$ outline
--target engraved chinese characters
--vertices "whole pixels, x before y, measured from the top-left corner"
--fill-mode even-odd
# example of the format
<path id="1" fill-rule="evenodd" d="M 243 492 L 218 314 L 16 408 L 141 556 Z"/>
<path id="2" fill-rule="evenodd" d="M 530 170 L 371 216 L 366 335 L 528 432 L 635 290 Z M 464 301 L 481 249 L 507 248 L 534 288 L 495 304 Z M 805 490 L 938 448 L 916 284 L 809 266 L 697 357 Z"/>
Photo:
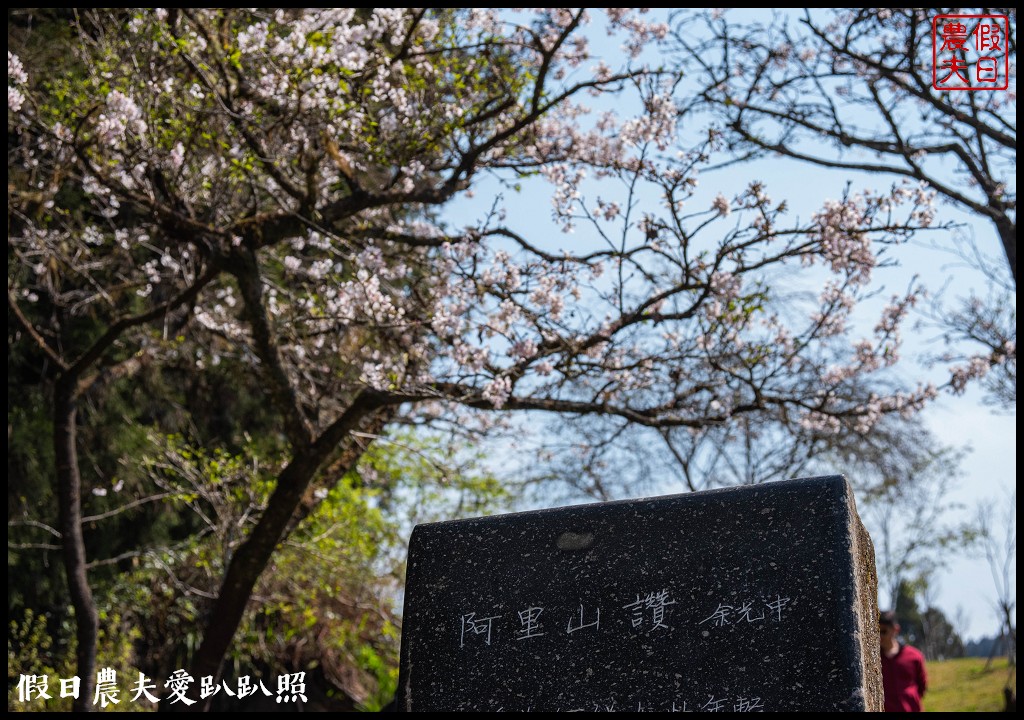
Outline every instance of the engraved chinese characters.
<path id="1" fill-rule="evenodd" d="M 411 540 L 398 705 L 401 710 L 766 711 L 875 708 L 877 643 L 873 630 L 873 557 L 844 480 L 833 476 L 756 487 L 578 507 L 420 526 Z"/>

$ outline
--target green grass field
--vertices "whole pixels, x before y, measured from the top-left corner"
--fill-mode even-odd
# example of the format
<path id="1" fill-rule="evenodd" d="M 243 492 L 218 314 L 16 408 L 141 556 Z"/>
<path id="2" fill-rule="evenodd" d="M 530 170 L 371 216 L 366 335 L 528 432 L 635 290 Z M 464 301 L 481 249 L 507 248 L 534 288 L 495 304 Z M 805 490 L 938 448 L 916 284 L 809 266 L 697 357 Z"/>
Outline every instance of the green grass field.
<path id="1" fill-rule="evenodd" d="M 993 661 L 991 669 L 985 670 L 986 658 L 964 658 L 927 663 L 928 682 L 929 688 L 924 698 L 924 708 L 926 712 L 996 712 L 1004 710 L 1003 688 L 1010 677 L 1011 687 L 1016 688 L 1016 667 L 1009 671 L 1007 660 L 1004 656 Z"/>

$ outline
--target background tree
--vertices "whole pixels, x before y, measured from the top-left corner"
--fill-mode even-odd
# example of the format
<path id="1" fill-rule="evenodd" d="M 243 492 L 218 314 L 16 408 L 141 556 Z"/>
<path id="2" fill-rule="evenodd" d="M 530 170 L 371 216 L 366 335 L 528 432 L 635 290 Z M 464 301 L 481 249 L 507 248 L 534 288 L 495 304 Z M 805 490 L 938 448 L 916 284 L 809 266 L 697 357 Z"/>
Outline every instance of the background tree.
<path id="1" fill-rule="evenodd" d="M 963 656 L 964 647 L 962 638 L 957 632 L 944 613 L 928 600 L 928 596 L 934 593 L 933 577 L 926 574 L 910 580 L 904 580 L 899 586 L 895 602 L 899 609 L 897 614 L 901 627 L 901 634 L 905 641 L 921 650 L 929 660 L 941 660 Z"/>
<path id="2" fill-rule="evenodd" d="M 889 599 L 879 604 L 890 606 L 899 613 L 899 589 L 902 583 L 933 576 L 934 571 L 949 561 L 951 553 L 961 550 L 973 540 L 976 531 L 969 522 L 955 523 L 946 519 L 958 509 L 948 496 L 958 476 L 961 453 L 926 441 L 931 435 L 923 427 L 906 438 L 915 444 L 906 446 L 906 455 L 902 461 L 877 458 L 873 468 L 871 458 L 846 457 L 851 472 L 875 473 L 876 482 L 863 493 L 862 514 L 875 543 L 880 595 Z"/>
<path id="3" fill-rule="evenodd" d="M 924 636 L 924 649 L 927 656 L 937 659 L 964 657 L 964 642 L 955 625 L 955 621 L 937 607 L 938 584 L 933 573 L 919 578 L 920 596 L 926 610 L 921 617 Z"/>
<path id="4" fill-rule="evenodd" d="M 916 287 L 893 297 L 868 336 L 851 342 L 848 321 L 858 300 L 868 295 L 879 249 L 932 224 L 931 194 L 897 184 L 884 193 L 850 193 L 804 220 L 791 219 L 759 181 L 702 209 L 687 206 L 717 137 L 678 152 L 675 78 L 628 63 L 616 71 L 593 61 L 581 28 L 591 19 L 584 10 L 551 9 L 505 14 L 482 10 L 164 10 L 83 12 L 67 25 L 66 57 L 52 58 L 37 25 L 23 22 L 9 37 L 9 313 L 17 322 L 8 343 L 38 358 L 65 449 L 55 477 L 68 531 L 60 533 L 70 579 L 88 590 L 84 541 L 78 537 L 83 492 L 74 443 L 80 420 L 65 411 L 67 392 L 92 391 L 66 379 L 63 365 L 112 369 L 102 376 L 134 380 L 114 368 L 150 367 L 232 400 L 259 396 L 264 413 L 221 413 L 231 458 L 245 452 L 270 462 L 265 498 L 244 501 L 245 531 L 217 551 L 221 561 L 190 666 L 193 677 L 218 676 L 259 580 L 279 547 L 308 525 L 331 492 L 397 425 L 457 425 L 485 432 L 495 411 L 533 411 L 607 419 L 610 425 L 694 430 L 762 417 L 833 434 L 850 427 L 863 435 L 888 414 L 912 414 L 938 392 L 927 384 L 909 388 L 890 375 L 899 355 L 901 321 L 919 296 Z M 437 209 L 465 193 L 484 172 L 510 182 L 538 174 L 551 183 L 554 221 L 586 236 L 563 243 L 508 223 L 499 205 L 467 228 L 441 222 Z M 669 28 L 613 8 L 601 22 L 637 53 Z M 823 290 L 795 303 L 774 284 L 784 271 L 817 265 Z M 188 397 L 177 420 L 203 428 L 216 400 Z M 582 99 L 614 92 L 618 111 L 589 115 Z M 170 434 L 168 416 L 124 417 Z M 254 428 L 268 447 L 259 457 L 241 441 Z M 96 642 L 80 630 L 80 672 Z M 207 505 L 229 507 L 215 489 L 197 490 Z M 216 539 L 222 523 L 192 520 Z"/>
<path id="5" fill-rule="evenodd" d="M 999 638 L 989 658 L 990 663 L 996 647 L 1002 646 L 1007 655 L 1010 666 L 1015 666 L 1016 654 L 1015 599 L 1016 523 L 1016 489 L 1008 493 L 1000 509 L 992 502 L 979 505 L 977 513 L 981 553 L 989 566 L 996 593 L 995 607 L 999 623 Z"/>

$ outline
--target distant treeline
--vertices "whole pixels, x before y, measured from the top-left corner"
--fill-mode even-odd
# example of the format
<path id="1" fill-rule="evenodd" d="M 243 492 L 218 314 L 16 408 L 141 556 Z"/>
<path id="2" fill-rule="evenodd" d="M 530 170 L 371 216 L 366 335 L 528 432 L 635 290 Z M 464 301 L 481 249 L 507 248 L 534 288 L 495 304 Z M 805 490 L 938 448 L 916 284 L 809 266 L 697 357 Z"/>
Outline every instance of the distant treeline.
<path id="1" fill-rule="evenodd" d="M 1000 655 L 1005 654 L 1005 647 L 1004 638 L 997 636 L 992 636 L 969 641 L 964 644 L 964 655 L 968 657 L 988 657 L 993 653 L 993 649 Z M 999 646 L 994 648 L 997 644 Z"/>

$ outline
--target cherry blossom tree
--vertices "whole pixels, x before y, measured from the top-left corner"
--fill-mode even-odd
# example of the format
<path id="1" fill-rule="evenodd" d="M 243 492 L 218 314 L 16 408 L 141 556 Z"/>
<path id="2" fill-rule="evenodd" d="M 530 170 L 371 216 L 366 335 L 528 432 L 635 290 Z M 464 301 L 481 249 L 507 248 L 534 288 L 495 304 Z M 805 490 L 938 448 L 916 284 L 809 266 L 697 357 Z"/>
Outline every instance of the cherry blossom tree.
<path id="1" fill-rule="evenodd" d="M 827 167 L 904 176 L 926 183 L 944 198 L 989 220 L 997 231 L 1010 272 L 1016 282 L 1015 128 L 1014 117 L 1015 95 L 1007 92 L 943 92 L 932 87 L 932 13 L 922 9 L 837 9 L 828 14 L 805 13 L 799 22 L 781 21 L 772 26 L 734 24 L 720 11 L 705 16 L 708 38 L 693 30 L 697 18 L 685 17 L 676 34 L 681 49 L 706 72 L 705 99 L 722 109 L 730 143 L 747 155 L 777 153 Z M 1015 34 L 1003 39 L 1010 54 L 1015 53 Z M 807 139 L 828 141 L 809 146 Z"/>
<path id="2" fill-rule="evenodd" d="M 902 8 L 854 8 L 775 15 L 769 22 L 745 22 L 727 12 L 683 13 L 674 18 L 672 40 L 682 65 L 699 77 L 699 100 L 689 105 L 687 111 L 712 110 L 733 154 L 732 162 L 764 157 L 780 156 L 842 172 L 908 178 L 927 186 L 949 205 L 992 224 L 1000 250 L 976 247 L 973 239 L 939 245 L 935 249 L 954 254 L 987 276 L 993 290 L 991 298 L 970 297 L 959 300 L 955 309 L 938 307 L 933 311 L 951 348 L 945 359 L 959 358 L 959 364 L 949 366 L 954 390 L 961 393 L 968 380 L 986 377 L 997 400 L 1007 406 L 1015 403 L 1015 388 L 1016 326 L 1011 303 L 1016 284 L 1016 239 L 1015 10 L 949 10 L 953 13 L 998 13 L 1010 16 L 1010 36 L 1001 39 L 999 47 L 1011 57 L 1007 91 L 951 92 L 933 88 L 932 20 L 941 10 Z M 1002 267 L 988 258 L 996 252 L 1004 257 Z"/>
<path id="3" fill-rule="evenodd" d="M 939 308 L 931 313 L 936 325 L 942 329 L 942 339 L 947 349 L 937 355 L 934 361 L 952 364 L 951 384 L 954 392 L 960 393 L 974 380 L 979 380 L 987 392 L 990 402 L 1012 412 L 1016 403 L 1016 325 L 1015 292 L 996 286 L 985 299 L 973 295 L 956 307 L 949 309 Z"/>
<path id="4" fill-rule="evenodd" d="M 33 347 L 54 385 L 54 441 L 64 557 L 79 629 L 78 668 L 85 697 L 95 661 L 95 621 L 81 533 L 81 482 L 75 450 L 76 404 L 103 378 L 183 355 L 200 372 L 229 358 L 257 374 L 290 452 L 263 513 L 230 559 L 189 672 L 216 678 L 256 582 L 279 544 L 318 504 L 326 465 L 339 478 L 393 422 L 448 422 L 485 431 L 492 417 L 518 410 L 607 419 L 615 425 L 687 431 L 774 418 L 820 432 L 867 431 L 888 414 L 912 414 L 937 393 L 931 385 L 901 385 L 888 371 L 898 362 L 902 319 L 919 297 L 916 286 L 892 298 L 871 333 L 851 338 L 850 318 L 886 248 L 933 224 L 933 187 L 898 182 L 885 192 L 850 192 L 801 222 L 759 182 L 719 195 L 710 206 L 696 206 L 697 175 L 723 141 L 714 131 L 696 143 L 678 136 L 677 76 L 641 66 L 645 46 L 665 38 L 669 28 L 633 11 L 404 9 L 266 10 L 145 10 L 77 13 L 66 57 L 60 58 L 28 28 L 9 34 L 9 308 L 13 341 Z M 442 206 L 466 199 L 485 174 L 509 184 L 538 177 L 550 184 L 552 220 L 566 235 L 557 240 L 495 205 L 476 223 L 460 228 L 443 221 Z M 624 66 L 615 69 L 591 54 L 587 39 L 604 31 L 625 43 Z M 812 276 L 816 290 L 795 297 L 782 289 L 795 277 Z M 590 109 L 612 98 L 613 110 Z"/>

